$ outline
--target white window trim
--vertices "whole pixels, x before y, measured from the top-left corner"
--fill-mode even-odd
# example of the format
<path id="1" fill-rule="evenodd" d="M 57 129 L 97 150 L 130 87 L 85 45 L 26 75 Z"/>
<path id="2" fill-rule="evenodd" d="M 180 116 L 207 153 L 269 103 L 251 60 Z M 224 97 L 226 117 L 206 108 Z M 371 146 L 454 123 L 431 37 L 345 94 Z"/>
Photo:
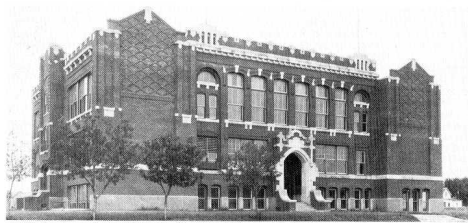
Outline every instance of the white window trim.
<path id="1" fill-rule="evenodd" d="M 370 105 L 369 103 L 364 102 L 354 101 L 354 107 L 359 107 L 366 108 L 368 109 Z"/>
<path id="2" fill-rule="evenodd" d="M 92 109 L 89 109 L 84 112 L 68 120 L 67 123 L 70 123 L 76 120 L 81 118 L 83 116 L 87 114 L 92 114 Z"/>
<path id="3" fill-rule="evenodd" d="M 197 81 L 196 84 L 197 84 L 197 88 L 201 88 L 201 85 L 205 85 L 207 90 L 208 89 L 210 88 L 208 87 L 214 87 L 216 91 L 217 89 L 218 91 L 219 85 L 220 84 L 216 84 L 209 82 L 201 81 Z"/>

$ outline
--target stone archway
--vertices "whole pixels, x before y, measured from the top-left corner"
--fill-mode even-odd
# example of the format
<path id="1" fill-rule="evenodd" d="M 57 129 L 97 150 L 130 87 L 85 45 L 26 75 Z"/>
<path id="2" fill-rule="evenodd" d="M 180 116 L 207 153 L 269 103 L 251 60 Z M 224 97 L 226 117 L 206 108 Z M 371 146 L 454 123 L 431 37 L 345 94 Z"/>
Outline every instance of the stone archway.
<path id="1" fill-rule="evenodd" d="M 302 192 L 301 189 L 302 184 L 301 186 L 302 175 L 301 177 L 302 164 L 301 160 L 293 153 L 294 154 L 291 154 L 285 159 L 284 164 L 284 172 L 285 188 L 283 188 L 287 191 L 288 197 L 292 200 L 296 200 L 300 201 Z"/>
<path id="2" fill-rule="evenodd" d="M 313 183 L 318 175 L 318 170 L 312 160 L 313 148 L 314 150 L 313 141 L 313 133 L 308 138 L 303 136 L 301 132 L 297 130 L 291 130 L 286 137 L 281 131 L 278 135 L 279 143 L 276 145 L 282 154 L 281 158 L 276 167 L 276 170 L 280 173 L 277 178 L 278 184 L 276 190 L 278 193 L 281 200 L 285 202 L 296 202 L 297 200 L 290 197 L 286 188 L 285 180 L 286 166 L 284 165 L 288 164 L 287 158 L 291 156 L 296 157 L 295 162 L 300 161 L 300 187 L 300 194 L 298 190 L 292 193 L 300 196 L 300 201 L 310 204 L 311 202 L 310 195 L 311 197 L 311 192 L 315 191 L 316 189 Z M 296 166 L 299 166 L 297 163 Z"/>

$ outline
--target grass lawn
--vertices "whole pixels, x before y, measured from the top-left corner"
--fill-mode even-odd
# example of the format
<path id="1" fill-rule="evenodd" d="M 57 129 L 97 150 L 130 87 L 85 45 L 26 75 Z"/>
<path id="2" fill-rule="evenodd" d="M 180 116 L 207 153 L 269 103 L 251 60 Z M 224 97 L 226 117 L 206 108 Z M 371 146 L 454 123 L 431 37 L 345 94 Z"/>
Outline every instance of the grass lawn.
<path id="1" fill-rule="evenodd" d="M 458 218 L 468 220 L 468 207 L 463 207 L 459 208 L 445 208 L 443 212 L 442 212 L 443 214 Z"/>
<path id="2" fill-rule="evenodd" d="M 415 217 L 405 213 L 369 212 L 340 211 L 320 212 L 289 212 L 263 211 L 259 217 L 254 211 L 205 211 L 201 212 L 191 211 L 170 211 L 168 214 L 168 220 L 186 220 L 209 221 L 253 221 L 257 220 L 272 221 L 418 221 Z M 52 210 L 54 211 L 13 211 L 8 219 L 16 220 L 91 220 L 92 216 L 90 211 Z M 163 211 L 118 211 L 114 212 L 97 212 L 97 220 L 163 220 Z"/>

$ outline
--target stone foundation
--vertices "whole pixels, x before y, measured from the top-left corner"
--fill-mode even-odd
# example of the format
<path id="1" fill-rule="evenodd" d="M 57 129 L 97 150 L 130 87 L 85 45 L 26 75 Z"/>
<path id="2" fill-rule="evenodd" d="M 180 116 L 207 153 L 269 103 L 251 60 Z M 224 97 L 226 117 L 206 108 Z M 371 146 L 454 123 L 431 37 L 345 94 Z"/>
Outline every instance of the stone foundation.
<path id="1" fill-rule="evenodd" d="M 101 211 L 133 210 L 137 210 L 143 208 L 158 208 L 162 210 L 164 209 L 164 195 L 102 195 L 98 200 L 98 210 Z M 198 209 L 198 196 L 169 196 L 168 201 L 168 210 L 188 210 L 193 211 Z M 91 198 L 90 201 L 90 208 L 92 209 L 94 204 Z"/>

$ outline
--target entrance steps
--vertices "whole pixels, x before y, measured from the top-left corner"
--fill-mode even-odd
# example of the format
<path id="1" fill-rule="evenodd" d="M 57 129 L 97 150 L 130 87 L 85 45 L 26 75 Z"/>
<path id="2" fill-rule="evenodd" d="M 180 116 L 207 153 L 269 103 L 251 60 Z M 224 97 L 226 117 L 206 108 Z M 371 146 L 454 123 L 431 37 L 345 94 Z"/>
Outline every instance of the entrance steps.
<path id="1" fill-rule="evenodd" d="M 297 203 L 296 201 L 296 211 L 301 212 L 305 212 L 316 211 L 316 209 L 315 209 L 310 205 L 306 203 L 298 201 Z"/>

